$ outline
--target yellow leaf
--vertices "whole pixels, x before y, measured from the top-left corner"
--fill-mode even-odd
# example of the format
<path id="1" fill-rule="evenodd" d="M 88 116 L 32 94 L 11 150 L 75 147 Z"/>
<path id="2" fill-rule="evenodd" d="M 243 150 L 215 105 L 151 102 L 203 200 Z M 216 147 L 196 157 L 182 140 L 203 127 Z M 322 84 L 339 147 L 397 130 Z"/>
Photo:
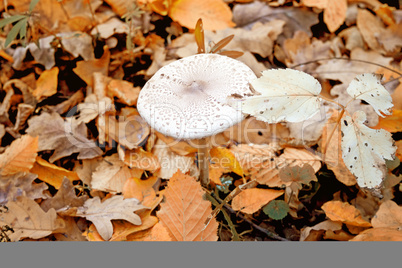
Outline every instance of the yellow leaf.
<path id="1" fill-rule="evenodd" d="M 16 140 L 14 140 L 4 153 L 0 155 L 0 175 L 4 176 L 9 175 L 15 174 L 19 172 L 28 172 L 32 167 L 34 162 L 37 155 L 38 145 L 38 137 L 33 138 L 29 135 L 25 135 L 20 138 Z"/>
<path id="2" fill-rule="evenodd" d="M 40 76 L 36 82 L 36 88 L 32 93 L 36 98 L 39 101 L 45 98 L 53 95 L 57 93 L 58 79 L 59 70 L 57 67 L 51 68 L 53 69 L 43 71 L 43 72 Z"/>
<path id="3" fill-rule="evenodd" d="M 205 0 L 201 1 L 189 0 L 176 0 L 172 5 L 169 12 L 169 16 L 175 21 L 181 24 L 181 25 L 190 29 L 194 29 L 198 19 L 201 18 L 203 22 L 203 26 L 204 30 L 219 30 L 235 26 L 231 19 L 232 15 L 231 11 L 227 4 L 220 0 Z"/>
<path id="4" fill-rule="evenodd" d="M 226 169 L 230 172 L 233 172 L 239 175 L 239 176 L 243 176 L 243 170 L 240 164 L 233 153 L 233 152 L 226 148 L 222 147 L 215 147 L 210 150 L 210 152 L 211 162 L 218 166 L 224 167 Z"/>
<path id="5" fill-rule="evenodd" d="M 244 190 L 239 194 L 232 199 L 232 206 L 234 210 L 239 210 L 245 213 L 252 214 L 256 212 L 269 202 L 275 199 L 283 194 L 285 190 L 262 189 L 257 188 L 248 189 Z"/>
<path id="6" fill-rule="evenodd" d="M 50 163 L 46 161 L 39 157 L 37 157 L 35 162 L 30 172 L 38 175 L 38 179 L 39 179 L 51 185 L 57 189 L 59 189 L 62 185 L 63 178 L 66 177 L 71 181 L 80 180 L 76 172 L 67 170 L 63 168 Z"/>

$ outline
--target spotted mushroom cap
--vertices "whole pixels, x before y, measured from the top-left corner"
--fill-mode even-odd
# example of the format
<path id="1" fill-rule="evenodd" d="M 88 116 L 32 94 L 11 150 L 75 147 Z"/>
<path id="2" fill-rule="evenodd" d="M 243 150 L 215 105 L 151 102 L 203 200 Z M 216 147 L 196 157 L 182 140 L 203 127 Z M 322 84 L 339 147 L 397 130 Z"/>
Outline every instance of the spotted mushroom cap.
<path id="1" fill-rule="evenodd" d="M 249 81 L 257 78 L 254 72 L 247 66 L 241 62 L 225 56 L 214 54 L 199 54 L 180 59 L 163 67 L 155 73 L 153 77 L 145 84 L 140 93 L 137 104 L 138 111 L 151 127 L 165 135 L 180 139 L 199 139 L 219 133 L 241 121 L 244 117 L 240 109 L 235 109 L 228 105 L 228 97 L 234 94 L 242 96 L 250 94 Z"/>

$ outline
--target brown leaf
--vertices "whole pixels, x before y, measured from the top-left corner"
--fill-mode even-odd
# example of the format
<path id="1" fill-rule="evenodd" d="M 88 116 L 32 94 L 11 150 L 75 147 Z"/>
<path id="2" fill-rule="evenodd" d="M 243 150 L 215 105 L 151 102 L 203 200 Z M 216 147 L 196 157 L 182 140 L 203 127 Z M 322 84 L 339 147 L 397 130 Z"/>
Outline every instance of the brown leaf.
<path id="1" fill-rule="evenodd" d="M 325 203 L 322 207 L 328 218 L 334 221 L 339 221 L 349 225 L 364 227 L 371 227 L 370 223 L 362 217 L 361 212 L 353 206 L 348 203 L 339 201 L 330 201 Z"/>
<path id="2" fill-rule="evenodd" d="M 75 171 L 82 182 L 87 185 L 90 185 L 92 180 L 92 174 L 96 169 L 101 162 L 102 162 L 102 158 L 101 157 L 97 157 L 97 158 L 90 159 L 86 159 L 82 160 L 82 164 L 78 164 L 78 163 L 75 165 L 74 170 Z"/>
<path id="3" fill-rule="evenodd" d="M 38 151 L 49 150 L 55 150 L 53 154 L 50 158 L 50 162 L 54 162 L 54 161 L 64 157 L 69 156 L 74 153 L 78 153 L 78 159 L 88 159 L 96 157 L 103 153 L 101 149 L 92 141 L 87 138 L 87 129 L 86 125 L 82 123 L 77 125 L 71 118 L 64 120 L 59 114 L 53 113 L 52 114 L 46 113 L 42 113 L 41 115 L 35 116 L 28 120 L 29 128 L 28 126 L 27 133 L 33 136 L 39 136 Z"/>
<path id="4" fill-rule="evenodd" d="M 148 232 L 147 233 L 142 240 L 143 241 L 173 241 L 167 229 L 160 223 L 158 223 Z M 132 240 L 130 241 L 135 241 L 133 240 Z"/>
<path id="5" fill-rule="evenodd" d="M 324 221 L 319 223 L 311 227 L 306 227 L 302 228 L 300 239 L 300 241 L 319 241 L 322 236 L 325 232 L 329 230 L 334 231 L 338 231 L 342 229 L 342 223 L 336 221 L 326 220 Z M 315 230 L 316 231 L 322 231 L 318 237 L 317 232 L 311 232 Z"/>
<path id="6" fill-rule="evenodd" d="M 250 189 L 245 189 L 232 199 L 232 208 L 237 211 L 240 211 L 244 213 L 252 214 L 256 212 L 269 202 L 284 194 L 284 190 L 263 189 L 255 188 Z"/>
<path id="7" fill-rule="evenodd" d="M 96 228 L 99 233 L 104 240 L 108 240 L 112 237 L 113 231 L 113 226 L 111 220 L 118 219 L 123 219 L 128 221 L 133 224 L 137 225 L 141 225 L 141 219 L 138 215 L 132 212 L 146 208 L 139 204 L 138 200 L 133 198 L 127 199 L 123 199 L 123 196 L 113 196 L 101 203 L 100 198 L 96 196 L 96 197 L 87 200 L 83 206 L 78 208 L 76 215 L 80 217 L 85 217 L 87 220 L 92 221 Z"/>
<path id="8" fill-rule="evenodd" d="M 80 179 L 76 173 L 77 172 L 70 171 L 63 168 L 50 163 L 46 161 L 39 157 L 37 157 L 35 162 L 30 172 L 38 175 L 38 179 L 39 179 L 49 184 L 58 189 L 62 186 L 62 180 L 66 177 L 72 182 Z"/>
<path id="9" fill-rule="evenodd" d="M 218 239 L 217 232 L 218 224 L 214 217 L 206 225 L 204 223 L 210 215 L 212 211 L 210 203 L 203 199 L 203 192 L 199 183 L 194 178 L 177 171 L 169 181 L 166 189 L 164 192 L 165 201 L 161 205 L 161 209 L 156 213 L 161 222 L 175 241 L 215 241 Z"/>
<path id="10" fill-rule="evenodd" d="M 75 193 L 75 188 L 71 182 L 68 178 L 64 177 L 61 187 L 53 197 L 49 198 L 41 203 L 41 208 L 45 211 L 49 211 L 53 207 L 56 211 L 58 210 L 67 207 L 65 208 L 79 207 L 83 205 L 88 198 L 88 196 L 83 196 L 77 197 Z"/>
<path id="11" fill-rule="evenodd" d="M 365 41 L 370 48 L 376 51 L 382 51 L 382 49 L 377 39 L 376 35 L 381 35 L 384 31 L 385 28 L 382 22 L 374 15 L 367 10 L 363 9 L 359 9 L 358 11 L 357 22 L 357 26 L 361 33 Z"/>
<path id="12" fill-rule="evenodd" d="M 87 239 L 83 236 L 82 232 L 78 226 L 76 221 L 75 218 L 71 217 L 65 217 L 63 219 L 65 223 L 65 228 L 59 233 L 54 234 L 55 237 L 57 241 L 87 241 Z"/>
<path id="13" fill-rule="evenodd" d="M 124 163 L 130 167 L 131 168 L 135 168 L 144 170 L 148 170 L 154 172 L 160 168 L 160 164 L 158 159 L 156 155 L 146 151 L 141 147 L 138 148 L 133 150 L 130 150 L 126 149 L 124 153 Z"/>
<path id="14" fill-rule="evenodd" d="M 19 196 L 16 201 L 11 201 L 7 203 L 8 211 L 1 214 L 0 221 L 0 226 L 9 225 L 15 232 L 8 235 L 11 241 L 18 241 L 24 238 L 28 238 L 37 239 L 45 237 L 51 234 L 57 230 L 64 227 L 64 223 L 61 219 L 57 219 L 57 215 L 54 209 L 50 209 L 48 212 L 44 212 L 36 202 L 24 196 Z"/>
<path id="15" fill-rule="evenodd" d="M 147 206 L 151 206 L 151 205 L 156 197 L 155 191 L 153 187 L 157 182 L 159 178 L 156 176 L 152 176 L 145 180 L 141 180 L 140 178 L 133 177 L 126 180 L 122 193 L 125 198 L 135 198 L 139 200 L 143 205 Z"/>
<path id="16" fill-rule="evenodd" d="M 141 177 L 143 170 L 138 169 L 134 168 L 131 169 L 122 162 L 116 153 L 110 156 L 106 156 L 101 163 L 97 166 L 95 170 L 92 174 L 91 187 L 94 189 L 102 191 L 106 191 L 114 193 L 118 193 L 122 192 L 127 179 L 134 177 L 139 178 Z"/>
<path id="17" fill-rule="evenodd" d="M 0 181 L 0 205 L 3 205 L 10 201 L 16 201 L 16 198 L 23 195 L 33 200 L 41 198 L 44 199 L 48 198 L 48 195 L 43 192 L 49 188 L 45 183 L 36 183 L 33 181 L 37 179 L 37 175 L 35 174 L 23 172 L 18 173 L 13 175 L 3 177 Z"/>
<path id="18" fill-rule="evenodd" d="M 43 72 L 40 76 L 36 82 L 36 88 L 32 93 L 38 101 L 40 101 L 47 97 L 51 96 L 57 93 L 58 79 L 59 70 L 58 67 L 53 67 L 52 69 L 43 71 Z"/>
<path id="19" fill-rule="evenodd" d="M 0 175 L 3 176 L 15 174 L 19 172 L 28 172 L 32 167 L 35 161 L 37 155 L 38 147 L 38 137 L 33 138 L 33 137 L 29 135 L 25 135 L 20 138 L 16 140 L 14 140 L 4 153 L 0 155 Z"/>

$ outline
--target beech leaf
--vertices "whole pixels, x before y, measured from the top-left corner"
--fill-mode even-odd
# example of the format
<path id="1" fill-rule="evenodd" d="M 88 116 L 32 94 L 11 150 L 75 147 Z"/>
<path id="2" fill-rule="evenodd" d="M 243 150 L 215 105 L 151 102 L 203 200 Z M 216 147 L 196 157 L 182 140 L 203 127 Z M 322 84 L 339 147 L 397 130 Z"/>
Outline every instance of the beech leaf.
<path id="1" fill-rule="evenodd" d="M 318 95 L 321 93 L 321 85 L 315 78 L 303 72 L 290 69 L 274 69 L 264 71 L 261 77 L 250 82 L 254 89 L 261 94 L 248 97 L 242 102 L 242 112 L 249 114 L 255 117 L 259 120 L 271 123 L 276 123 L 284 121 L 291 122 L 300 122 L 310 118 L 319 111 L 321 99 Z"/>
<path id="2" fill-rule="evenodd" d="M 357 182 L 360 187 L 377 188 L 381 184 L 385 174 L 385 163 L 384 159 L 392 160 L 395 156 L 396 148 L 393 144 L 393 141 L 390 133 L 384 130 L 374 130 L 364 125 L 366 118 L 366 114 L 362 111 L 357 111 L 353 116 L 353 118 L 346 116 L 342 121 L 341 126 L 342 142 L 341 140 L 342 153 L 342 157 L 347 167 L 357 179 Z"/>
<path id="3" fill-rule="evenodd" d="M 108 240 L 112 237 L 113 231 L 113 226 L 111 220 L 118 219 L 123 219 L 135 225 L 142 225 L 141 218 L 133 212 L 147 207 L 140 205 L 138 200 L 134 198 L 122 199 L 125 197 L 118 195 L 120 196 L 113 196 L 101 203 L 101 199 L 97 196 L 93 198 L 86 201 L 83 206 L 78 208 L 77 211 L 76 216 L 84 217 L 88 220 L 92 222 L 95 226 L 98 232 L 104 240 Z"/>
<path id="4" fill-rule="evenodd" d="M 387 115 L 391 114 L 390 110 L 393 106 L 392 102 L 392 98 L 388 91 L 384 87 L 380 82 L 379 76 L 375 74 L 366 73 L 356 76 L 355 78 L 349 85 L 347 89 L 348 94 L 355 99 L 359 99 L 364 101 L 370 104 L 374 109 L 379 116 L 384 117 L 383 114 Z"/>
<path id="5" fill-rule="evenodd" d="M 165 201 L 161 205 L 161 209 L 156 213 L 161 222 L 168 231 L 174 241 L 216 241 L 218 237 L 217 232 L 218 224 L 214 216 L 208 223 L 204 224 L 212 212 L 211 204 L 203 198 L 203 191 L 200 184 L 194 178 L 184 174 L 179 169 L 169 181 L 164 194 Z"/>

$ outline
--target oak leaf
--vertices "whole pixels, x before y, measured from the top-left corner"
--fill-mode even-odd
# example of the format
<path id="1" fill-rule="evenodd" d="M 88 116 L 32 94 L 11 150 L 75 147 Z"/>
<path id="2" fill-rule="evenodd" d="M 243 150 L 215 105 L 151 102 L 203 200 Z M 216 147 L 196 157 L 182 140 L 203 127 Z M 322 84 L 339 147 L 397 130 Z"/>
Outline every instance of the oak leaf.
<path id="1" fill-rule="evenodd" d="M 52 209 L 45 213 L 35 201 L 24 196 L 20 196 L 14 201 L 7 202 L 8 211 L 1 214 L 0 221 L 0 226 L 8 225 L 15 231 L 8 236 L 12 241 L 18 241 L 24 238 L 28 238 L 37 239 L 45 237 L 51 234 L 57 230 L 63 228 L 64 224 L 63 220 L 57 218 L 56 210 Z"/>
<path id="2" fill-rule="evenodd" d="M 211 204 L 207 201 L 203 199 L 203 192 L 199 183 L 193 178 L 178 171 L 170 179 L 166 189 L 163 194 L 165 199 L 163 203 L 161 203 L 161 209 L 156 213 L 161 222 L 168 231 L 174 241 L 215 241 L 218 239 L 217 232 L 218 224 L 214 217 L 207 224 L 205 222 L 212 212 Z"/>
<path id="3" fill-rule="evenodd" d="M 134 198 L 126 199 L 122 196 L 113 196 L 102 203 L 97 195 L 96 197 L 87 200 L 81 208 L 80 206 L 77 210 L 76 216 L 83 217 L 90 221 L 92 221 L 96 228 L 99 233 L 104 240 L 108 240 L 112 237 L 113 233 L 113 226 L 111 220 L 123 219 L 133 224 L 138 225 L 142 225 L 141 218 L 133 212 L 139 210 L 146 208 L 142 205 L 140 205 L 138 200 Z"/>
<path id="4" fill-rule="evenodd" d="M 23 172 L 20 172 L 15 174 L 3 177 L 0 181 L 0 205 L 4 205 L 10 201 L 16 201 L 17 196 L 25 196 L 33 200 L 41 198 L 44 199 L 48 198 L 48 195 L 44 191 L 48 189 L 48 186 L 44 183 L 37 183 L 33 182 L 37 179 L 37 175 L 35 174 Z"/>
<path id="5" fill-rule="evenodd" d="M 234 210 L 244 212 L 242 213 L 252 214 L 258 211 L 262 207 L 271 201 L 284 194 L 284 190 L 265 189 L 255 188 L 250 189 L 246 189 L 241 192 L 236 196 L 232 199 L 232 207 Z"/>
<path id="6" fill-rule="evenodd" d="M 364 219 L 360 211 L 353 206 L 348 203 L 339 201 L 330 201 L 323 204 L 322 208 L 329 219 L 333 221 L 339 221 L 349 225 L 357 226 L 362 227 L 371 227 L 371 223 Z"/>
<path id="7" fill-rule="evenodd" d="M 68 117 L 65 121 L 58 113 L 42 113 L 41 115 L 35 116 L 28 120 L 29 128 L 28 126 L 27 133 L 33 136 L 39 136 L 38 151 L 49 150 L 55 150 L 49 160 L 52 162 L 64 157 L 69 156 L 74 153 L 79 153 L 77 159 L 88 159 L 96 157 L 103 153 L 101 149 L 95 144 L 95 142 L 87 138 L 87 128 L 85 124 L 75 124 L 75 121 Z"/>
<path id="8" fill-rule="evenodd" d="M 35 161 L 37 155 L 38 147 L 38 137 L 33 137 L 29 135 L 25 135 L 20 138 L 13 141 L 3 154 L 0 155 L 0 175 L 3 176 L 15 174 L 19 172 L 28 172 L 32 167 Z"/>
<path id="9" fill-rule="evenodd" d="M 77 197 L 75 192 L 75 188 L 69 179 L 65 177 L 62 182 L 62 185 L 54 196 L 47 199 L 41 203 L 41 208 L 45 211 L 49 211 L 52 207 L 57 211 L 60 209 L 64 208 L 81 207 L 88 198 L 88 196 L 83 196 Z"/>
<path id="10" fill-rule="evenodd" d="M 112 154 L 114 155 L 104 157 L 101 163 L 100 162 L 92 173 L 91 188 L 102 191 L 106 191 L 114 193 L 118 193 L 122 192 L 127 179 L 134 177 L 139 178 L 142 176 L 143 170 L 137 169 L 135 168 L 131 169 L 122 162 L 119 158 L 117 154 Z"/>
<path id="11" fill-rule="evenodd" d="M 384 130 L 374 130 L 364 125 L 366 118 L 364 111 L 359 111 L 354 114 L 352 118 L 348 116 L 341 120 L 342 142 L 341 141 L 342 151 L 342 156 L 346 166 L 356 177 L 359 187 L 376 188 L 380 186 L 385 176 L 385 159 L 392 160 L 395 154 L 396 148 L 393 144 L 393 141 L 390 133 Z"/>

